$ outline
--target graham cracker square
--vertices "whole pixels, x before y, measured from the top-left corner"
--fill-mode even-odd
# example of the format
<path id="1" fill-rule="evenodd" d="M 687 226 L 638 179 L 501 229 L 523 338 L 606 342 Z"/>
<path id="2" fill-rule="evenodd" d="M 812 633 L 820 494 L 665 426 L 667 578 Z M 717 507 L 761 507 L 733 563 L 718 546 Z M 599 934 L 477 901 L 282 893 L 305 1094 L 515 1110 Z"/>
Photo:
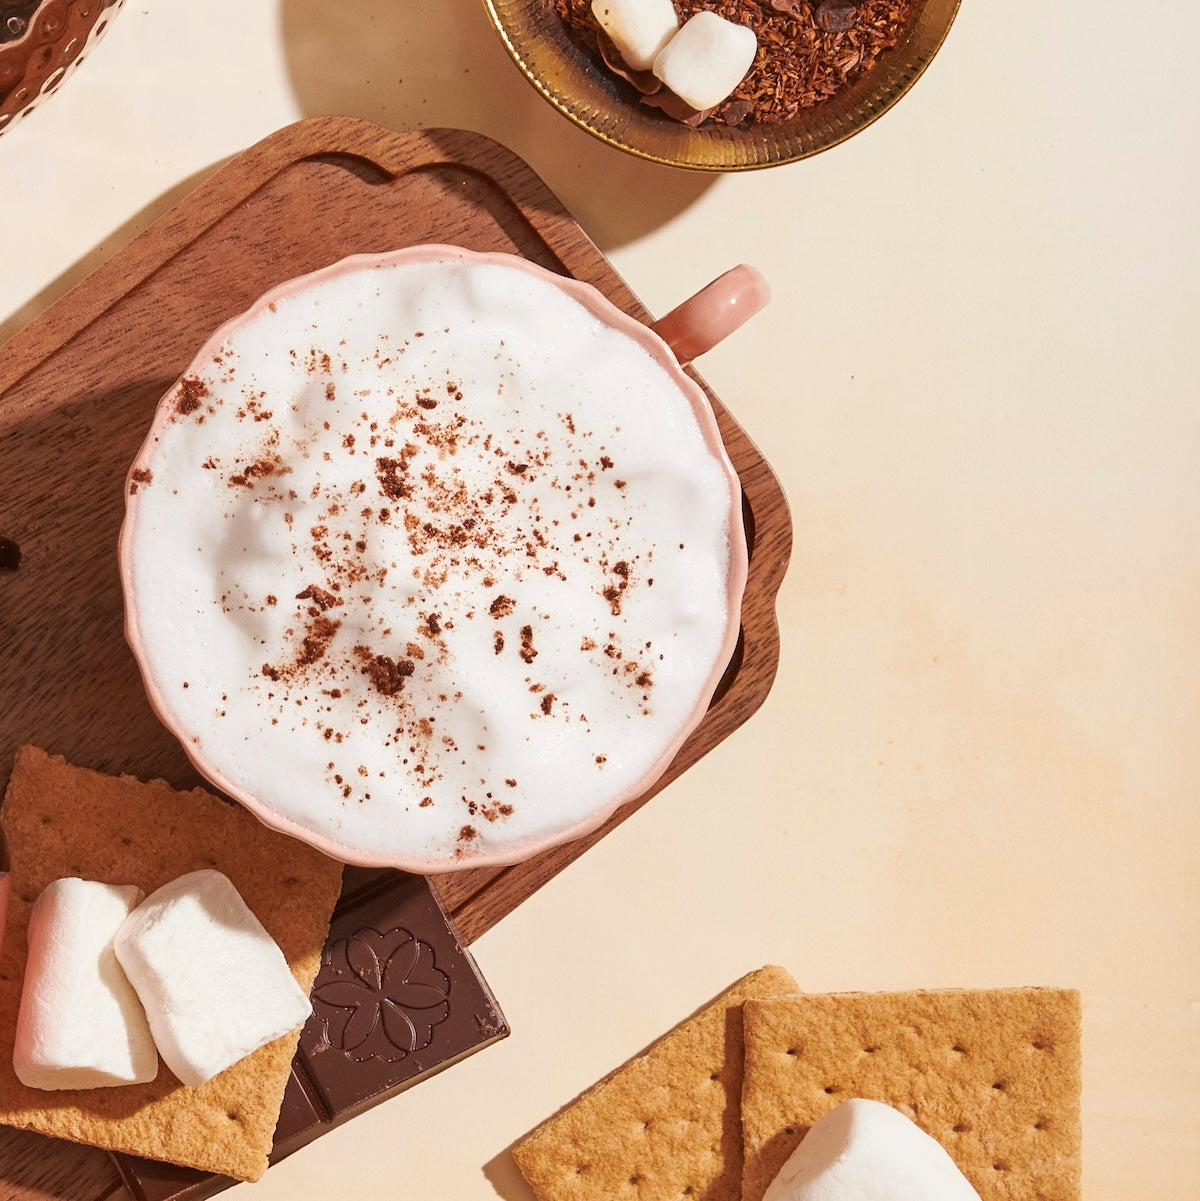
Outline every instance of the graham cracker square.
<path id="1" fill-rule="evenodd" d="M 689 1196 L 699 1201 L 736 1201 L 740 1195 L 742 1133 L 739 1113 L 742 1082 L 741 1005 L 749 998 L 794 993 L 797 985 L 783 968 L 767 966 L 744 977 L 655 1042 L 647 1051 L 623 1064 L 513 1147 L 515 1160 L 540 1201 L 582 1201 L 634 1197 L 641 1201 L 676 1201 Z"/>
<path id="2" fill-rule="evenodd" d="M 744 1142 L 742 1201 L 757 1201 L 815 1120 L 853 1096 L 884 1102 L 898 1109 L 941 1143 L 984 1201 L 1078 1201 L 1080 1190 L 1080 998 L 1076 991 L 1050 988 L 1015 988 L 988 990 L 957 989 L 885 993 L 808 994 L 785 999 L 747 1001 L 742 1015 L 745 1058 L 741 1112 Z"/>
<path id="3" fill-rule="evenodd" d="M 330 918 L 340 890 L 342 866 L 294 839 L 268 829 L 247 812 L 200 789 L 180 793 L 161 781 L 145 783 L 128 776 L 115 777 L 76 767 L 35 747 L 19 749 L 0 815 L 9 844 L 12 865 L 10 907 L 0 964 L 0 1122 L 43 1134 L 249 1180 L 264 1173 L 299 1031 L 272 1042 L 200 1086 L 184 1087 L 163 1064 L 152 1083 L 82 1090 L 44 1091 L 23 1086 L 12 1070 L 12 1046 L 27 953 L 26 933 L 30 908 L 43 889 L 57 877 L 76 876 L 112 884 L 135 884 L 147 893 L 187 872 L 209 866 L 226 874 L 283 952 L 300 986 L 308 993 L 319 967 Z"/>

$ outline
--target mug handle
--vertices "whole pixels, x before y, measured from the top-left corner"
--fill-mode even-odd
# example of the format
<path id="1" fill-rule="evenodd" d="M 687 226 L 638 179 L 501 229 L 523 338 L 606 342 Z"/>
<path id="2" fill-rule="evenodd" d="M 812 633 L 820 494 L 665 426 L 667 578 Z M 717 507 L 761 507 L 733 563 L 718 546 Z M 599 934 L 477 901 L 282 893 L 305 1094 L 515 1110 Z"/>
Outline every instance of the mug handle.
<path id="1" fill-rule="evenodd" d="M 668 345 L 681 365 L 685 365 L 717 344 L 765 306 L 770 299 L 770 289 L 764 277 L 754 268 L 746 264 L 741 264 L 724 273 L 650 326 Z"/>
<path id="2" fill-rule="evenodd" d="M 3 942 L 7 918 L 8 901 L 11 884 L 10 867 L 8 852 L 3 830 L 0 828 L 0 946 Z"/>

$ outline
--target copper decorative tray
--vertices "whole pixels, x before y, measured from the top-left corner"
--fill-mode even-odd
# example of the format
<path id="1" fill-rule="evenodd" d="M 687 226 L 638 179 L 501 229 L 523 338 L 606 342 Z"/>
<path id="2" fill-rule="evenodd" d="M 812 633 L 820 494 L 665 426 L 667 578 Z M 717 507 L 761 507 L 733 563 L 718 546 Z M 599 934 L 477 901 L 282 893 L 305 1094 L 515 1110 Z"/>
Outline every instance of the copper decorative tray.
<path id="1" fill-rule="evenodd" d="M 151 713 L 125 641 L 115 549 L 123 511 L 122 482 L 159 400 L 213 328 L 245 309 L 269 287 L 347 256 L 433 241 L 515 253 L 596 286 L 620 307 L 643 321 L 653 319 L 545 185 L 510 151 L 476 134 L 446 129 L 396 133 L 353 118 L 318 118 L 289 126 L 232 161 L 0 349 L 0 535 L 19 547 L 20 566 L 0 574 L 0 790 L 19 744 L 30 742 L 93 769 L 162 778 L 182 788 L 199 782 L 181 749 Z M 786 499 L 768 464 L 719 401 L 708 392 L 742 487 L 751 560 L 739 645 L 708 713 L 654 789 L 622 809 L 595 834 L 519 865 L 437 877 L 433 882 L 465 943 L 474 940 L 750 717 L 767 695 L 779 661 L 774 605 L 792 544 Z M 103 1152 L 0 1128 L 0 1197 L 98 1201 L 121 1189 L 112 1163 Z"/>

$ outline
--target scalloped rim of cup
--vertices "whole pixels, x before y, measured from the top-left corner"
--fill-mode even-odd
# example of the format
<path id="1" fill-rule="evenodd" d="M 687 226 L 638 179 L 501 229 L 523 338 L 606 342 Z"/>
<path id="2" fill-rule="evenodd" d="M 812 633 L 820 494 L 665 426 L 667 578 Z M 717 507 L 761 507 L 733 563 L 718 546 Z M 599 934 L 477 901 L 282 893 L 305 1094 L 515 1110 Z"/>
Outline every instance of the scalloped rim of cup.
<path id="1" fill-rule="evenodd" d="M 157 404 L 151 426 L 127 473 L 125 484 L 125 513 L 119 537 L 118 562 L 125 608 L 124 635 L 137 663 L 147 697 L 158 720 L 175 736 L 195 770 L 270 828 L 300 840 L 336 860 L 358 866 L 391 868 L 424 874 L 513 865 L 542 852 L 586 836 L 602 826 L 618 809 L 644 794 L 660 778 L 704 716 L 734 653 L 740 631 L 740 612 L 748 575 L 748 554 L 743 523 L 741 482 L 727 454 L 714 412 L 703 390 L 680 366 L 668 344 L 645 324 L 624 312 L 592 285 L 557 273 L 521 257 L 503 252 L 482 252 L 442 243 L 425 243 L 385 252 L 355 254 L 272 287 L 241 313 L 221 324 L 208 338 L 180 376 Z M 690 403 L 708 449 L 722 469 L 729 491 L 729 567 L 727 579 L 727 618 L 724 640 L 697 702 L 653 764 L 638 780 L 583 820 L 541 837 L 528 839 L 506 848 L 448 857 L 384 855 L 322 835 L 274 810 L 270 805 L 235 784 L 206 762 L 203 753 L 194 749 L 188 728 L 176 718 L 143 659 L 134 580 L 137 571 L 130 548 L 139 505 L 133 477 L 145 458 L 149 462 L 159 433 L 170 417 L 172 401 L 183 379 L 207 365 L 231 334 L 251 324 L 275 302 L 342 274 L 430 260 L 441 260 L 502 265 L 526 271 L 562 289 L 606 323 L 633 338 L 665 369 Z"/>

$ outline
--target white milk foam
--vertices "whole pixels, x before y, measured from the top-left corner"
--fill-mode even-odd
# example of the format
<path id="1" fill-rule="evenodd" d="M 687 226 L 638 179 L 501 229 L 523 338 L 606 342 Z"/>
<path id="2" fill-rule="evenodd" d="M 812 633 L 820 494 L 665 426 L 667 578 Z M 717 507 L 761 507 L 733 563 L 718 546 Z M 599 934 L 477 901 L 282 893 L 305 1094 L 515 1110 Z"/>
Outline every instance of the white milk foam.
<path id="1" fill-rule="evenodd" d="M 646 350 L 551 284 L 503 264 L 423 262 L 342 273 L 274 301 L 166 396 L 173 413 L 144 447 L 130 477 L 137 507 L 127 549 L 138 645 L 157 705 L 216 783 L 243 792 L 302 829 L 337 843 L 347 861 L 502 856 L 570 828 L 654 776 L 723 664 L 731 548 L 728 480 L 677 385 Z"/>

